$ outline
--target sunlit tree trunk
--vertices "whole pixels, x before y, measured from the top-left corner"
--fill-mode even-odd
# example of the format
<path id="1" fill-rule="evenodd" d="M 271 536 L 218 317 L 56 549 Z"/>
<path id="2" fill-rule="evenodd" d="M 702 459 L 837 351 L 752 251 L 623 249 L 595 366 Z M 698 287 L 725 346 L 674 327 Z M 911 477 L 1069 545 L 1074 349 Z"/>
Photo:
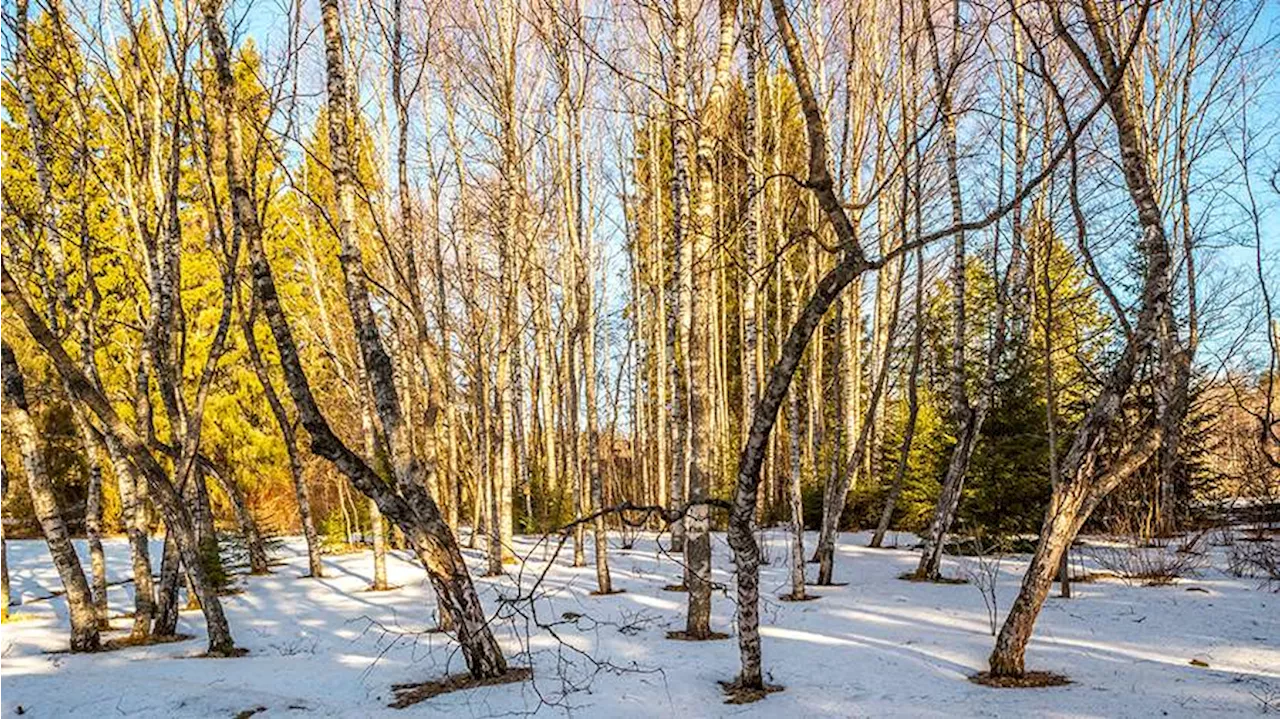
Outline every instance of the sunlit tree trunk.
<path id="1" fill-rule="evenodd" d="M 673 391 L 670 415 L 672 424 L 672 464 L 670 498 L 672 505 L 680 506 L 689 500 L 690 445 L 691 423 L 690 416 L 689 349 L 692 318 L 690 305 L 692 300 L 692 229 L 689 166 L 690 119 L 688 51 L 690 18 L 684 0 L 673 0 L 672 70 L 669 107 L 672 142 L 672 170 L 671 186 L 673 269 L 668 294 L 668 318 L 669 366 Z M 685 552 L 687 519 L 681 518 L 672 524 L 671 552 Z M 682 562 L 687 576 L 688 559 Z"/>
<path id="2" fill-rule="evenodd" d="M 1125 77 L 1133 45 L 1116 50 L 1112 17 L 1104 18 L 1093 0 L 1084 0 L 1084 15 L 1097 57 L 1093 60 L 1069 31 L 1058 6 L 1052 7 L 1055 28 L 1065 40 L 1079 66 L 1106 101 L 1116 131 L 1120 164 L 1142 233 L 1139 249 L 1145 261 L 1140 311 L 1118 359 L 1105 375 L 1101 390 L 1077 427 L 1070 447 L 1062 461 L 1060 477 L 1051 497 L 1038 544 L 1020 590 L 1002 626 L 989 661 L 993 676 L 1021 676 L 1024 672 L 1025 653 L 1036 619 L 1060 569 L 1061 558 L 1085 521 L 1104 498 L 1157 452 L 1164 439 L 1161 421 L 1137 439 L 1126 443 L 1108 463 L 1099 453 L 1115 433 L 1116 418 L 1142 361 L 1164 350 L 1160 345 L 1161 334 L 1171 329 L 1162 322 L 1169 312 L 1172 260 L 1159 203 L 1156 198 L 1138 121 L 1134 118 Z M 1135 35 L 1144 27 L 1151 5 L 1143 5 L 1132 25 Z M 1156 408 L 1161 419 L 1168 404 Z M 1176 343 L 1176 335 L 1163 342 Z"/>
<path id="3" fill-rule="evenodd" d="M 687 341 L 689 400 L 689 440 L 688 500 L 692 505 L 685 519 L 688 604 L 686 633 L 693 638 L 710 638 L 711 586 L 711 549 L 709 523 L 710 507 L 703 502 L 710 497 L 714 431 L 712 414 L 715 398 L 712 374 L 714 370 L 710 331 L 715 299 L 713 285 L 716 269 L 713 248 L 716 241 L 714 159 L 726 110 L 724 106 L 736 37 L 736 1 L 723 0 L 719 5 L 718 42 L 714 75 L 710 91 L 702 109 L 696 151 L 696 187 L 691 195 L 693 202 L 691 241 L 688 246 L 685 286 L 690 306 L 681 308 L 688 321 Z M 676 22 L 685 23 L 684 0 L 676 0 Z"/>
<path id="4" fill-rule="evenodd" d="M 52 481 L 46 470 L 43 451 L 38 442 L 38 432 L 29 413 L 23 378 L 12 349 L 6 341 L 3 345 L 4 420 L 7 427 L 16 436 L 33 508 L 65 592 L 71 627 L 70 647 L 73 652 L 90 652 L 100 649 L 99 616 L 89 584 L 85 576 L 57 502 Z M 7 612 L 8 591 L 6 585 L 5 604 Z"/>
<path id="5" fill-rule="evenodd" d="M 428 572 L 442 607 L 455 621 L 455 632 L 470 674 L 477 678 L 499 677 L 507 671 L 506 661 L 489 627 L 488 619 L 468 575 L 464 560 L 452 533 L 426 489 L 421 470 L 411 458 L 401 465 L 404 436 L 385 353 L 378 354 L 380 339 L 374 326 L 359 323 L 371 380 L 379 394 L 380 412 L 387 435 L 392 437 L 392 460 L 397 463 L 394 486 L 386 483 L 336 436 L 316 403 L 282 307 L 262 240 L 262 231 L 245 177 L 245 166 L 239 138 L 239 122 L 234 107 L 235 82 L 226 38 L 223 33 L 214 0 L 203 3 L 206 34 L 215 62 L 219 100 L 227 111 L 227 174 L 234 216 L 250 250 L 254 292 L 275 338 L 284 375 L 303 427 L 311 438 L 313 452 L 329 460 L 364 493 L 378 502 L 379 510 L 397 522 Z M 324 18 L 330 99 L 338 109 L 345 105 L 341 39 L 335 2 L 325 0 Z M 341 149 L 345 141 L 345 127 L 334 121 L 329 129 L 341 128 L 332 149 L 336 158 L 346 160 Z M 344 253 L 354 266 L 359 257 Z M 345 163 L 335 158 L 335 171 Z M 357 318 L 366 307 L 355 307 Z M 342 111 L 330 117 L 343 117 Z"/>

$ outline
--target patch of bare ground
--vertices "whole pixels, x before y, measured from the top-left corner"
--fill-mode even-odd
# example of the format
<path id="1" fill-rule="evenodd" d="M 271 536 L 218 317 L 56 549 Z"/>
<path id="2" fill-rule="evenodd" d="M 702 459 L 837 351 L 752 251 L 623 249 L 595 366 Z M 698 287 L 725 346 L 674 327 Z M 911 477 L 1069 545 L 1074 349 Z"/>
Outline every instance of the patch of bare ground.
<path id="1" fill-rule="evenodd" d="M 670 584 L 662 587 L 662 591 L 673 592 L 686 592 L 688 591 L 686 586 L 682 584 Z"/>
<path id="2" fill-rule="evenodd" d="M 1052 672 L 1042 671 L 1028 671 L 1020 675 L 1012 676 L 993 675 L 989 672 L 985 671 L 968 677 L 971 682 L 984 686 L 996 688 L 1042 688 L 1064 686 L 1071 684 L 1070 679 L 1063 675 Z"/>
<path id="3" fill-rule="evenodd" d="M 388 707 L 400 709 L 409 707 L 431 698 L 444 694 L 478 688 L 527 681 L 532 675 L 532 668 L 524 667 L 509 668 L 505 673 L 496 677 L 477 679 L 468 674 L 458 674 L 447 676 L 441 679 L 418 683 L 398 684 L 392 686 L 396 699 Z"/>
<path id="4" fill-rule="evenodd" d="M 720 682 L 725 698 L 725 703 L 733 705 L 750 704 L 765 698 L 770 694 L 783 691 L 784 686 L 765 683 L 758 687 L 753 686 L 745 687 L 737 681 L 730 682 Z"/>

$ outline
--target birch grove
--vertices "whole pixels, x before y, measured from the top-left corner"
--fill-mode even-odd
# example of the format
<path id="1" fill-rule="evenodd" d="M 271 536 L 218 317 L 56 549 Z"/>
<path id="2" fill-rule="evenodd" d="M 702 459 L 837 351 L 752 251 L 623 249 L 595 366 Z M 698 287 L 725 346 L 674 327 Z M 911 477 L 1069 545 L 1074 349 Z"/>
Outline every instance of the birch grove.
<path id="1" fill-rule="evenodd" d="M 5 539 L 40 537 L 57 573 L 73 653 L 184 639 L 184 608 L 200 609 L 209 657 L 241 657 L 234 593 L 254 574 L 323 587 L 342 578 L 334 558 L 368 548 L 369 602 L 396 601 L 409 566 L 429 592 L 411 610 L 466 667 L 423 694 L 526 680 L 547 645 L 620 676 L 632 671 L 563 637 L 563 627 L 631 605 L 678 608 L 669 640 L 737 642 L 738 672 L 721 683 L 730 702 L 773 695 L 774 597 L 801 603 L 860 589 L 869 551 L 904 559 L 902 582 L 964 583 L 967 554 L 1024 554 L 1013 604 L 990 608 L 995 645 L 975 681 L 1001 687 L 1055 682 L 1026 657 L 1045 604 L 1071 599 L 1081 535 L 1109 534 L 1158 547 L 1206 528 L 1222 507 L 1275 507 L 1280 450 L 1276 402 L 1275 237 L 1274 14 L 1259 0 L 1009 0 L 738 0 L 605 3 L 591 0 L 290 0 L 286 2 L 17 0 L 5 8 L 3 259 Z M 546 614 L 551 566 L 578 571 L 582 607 Z M 638 598 L 636 538 L 650 541 L 665 595 Z M 282 573 L 279 546 L 297 534 L 302 575 Z M 644 613 L 600 625 L 641 631 Z M 2 610 L 9 614 L 9 554 Z"/>

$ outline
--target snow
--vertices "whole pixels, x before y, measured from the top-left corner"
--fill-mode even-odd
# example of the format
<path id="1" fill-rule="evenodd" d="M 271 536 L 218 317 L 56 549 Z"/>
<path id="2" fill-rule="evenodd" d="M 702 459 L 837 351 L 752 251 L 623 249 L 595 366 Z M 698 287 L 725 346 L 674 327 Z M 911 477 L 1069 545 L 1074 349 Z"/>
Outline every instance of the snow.
<path id="1" fill-rule="evenodd" d="M 568 545 L 535 590 L 536 602 L 500 600 L 530 593 L 555 547 L 518 536 L 517 553 L 530 559 L 501 578 L 483 578 L 483 553 L 466 549 L 477 585 L 513 665 L 534 665 L 534 681 L 442 695 L 402 710 L 389 709 L 393 684 L 428 680 L 466 669 L 455 645 L 442 635 L 422 632 L 433 624 L 434 598 L 421 569 L 403 552 L 387 561 L 393 592 L 369 593 L 373 562 L 368 552 L 325 557 L 326 579 L 303 579 L 307 560 L 300 540 L 286 540 L 273 576 L 242 578 L 243 592 L 222 599 L 237 642 L 250 653 L 238 659 L 195 658 L 206 646 L 199 612 L 183 612 L 180 630 L 196 636 L 190 641 L 83 656 L 66 654 L 67 630 L 63 600 L 44 598 L 60 584 L 41 541 L 10 541 L 8 551 L 17 620 L 3 625 L 0 652 L 0 712 L 33 716 L 227 717 L 261 707 L 265 716 L 489 716 L 530 713 L 599 717 L 736 716 L 1060 717 L 1249 716 L 1280 707 L 1280 597 L 1252 580 L 1226 576 L 1221 548 L 1211 548 L 1210 567 L 1169 587 L 1141 587 L 1110 580 L 1076 585 L 1074 599 L 1048 599 L 1028 653 L 1028 667 L 1065 673 L 1074 683 L 1053 689 L 991 689 L 966 681 L 984 665 L 993 642 L 982 596 L 976 586 L 911 583 L 897 577 L 915 567 L 917 552 L 901 549 L 869 550 L 867 533 L 843 535 L 837 549 L 836 579 L 847 586 L 810 588 L 821 600 L 796 603 L 776 601 L 788 591 L 786 534 L 769 532 L 766 551 L 773 561 L 762 572 L 762 634 L 766 673 L 786 690 L 752 705 L 726 706 L 718 682 L 732 679 L 738 667 L 736 639 L 697 643 L 667 640 L 666 631 L 682 628 L 685 595 L 662 590 L 679 577 L 679 565 L 647 534 L 628 551 L 612 536 L 611 566 L 618 595 L 594 597 L 594 568 L 570 568 Z M 727 586 L 714 597 L 713 628 L 732 633 L 734 612 L 730 553 L 722 535 L 715 535 L 715 580 Z M 1001 618 L 1014 597 L 1027 557 L 1009 556 L 1001 564 L 998 591 Z M 127 543 L 105 541 L 111 581 L 129 577 Z M 113 615 L 131 609 L 130 584 L 109 591 Z M 947 558 L 943 573 L 954 576 L 976 567 L 972 559 Z M 123 632 L 130 621 L 118 617 L 113 624 Z"/>

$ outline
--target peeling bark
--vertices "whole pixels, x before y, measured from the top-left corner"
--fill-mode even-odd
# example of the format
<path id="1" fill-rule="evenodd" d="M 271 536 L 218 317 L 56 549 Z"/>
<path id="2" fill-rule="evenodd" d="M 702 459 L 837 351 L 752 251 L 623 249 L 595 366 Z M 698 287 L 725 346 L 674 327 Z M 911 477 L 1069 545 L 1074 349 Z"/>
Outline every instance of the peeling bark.
<path id="1" fill-rule="evenodd" d="M 303 426 L 311 437 L 312 452 L 332 462 L 361 492 L 375 501 L 380 511 L 398 524 L 428 572 L 443 609 L 456 620 L 455 631 L 470 673 L 476 678 L 492 678 L 506 673 L 507 663 L 493 635 L 454 536 L 426 489 L 417 467 L 411 462 L 397 468 L 395 487 L 384 482 L 371 467 L 336 436 L 316 402 L 281 304 L 262 240 L 262 231 L 245 176 L 238 115 L 234 110 L 234 80 L 226 38 L 222 30 L 214 0 L 202 3 L 207 37 L 214 56 L 220 99 L 227 111 L 227 171 L 235 219 L 249 248 L 254 292 L 275 339 L 287 385 Z M 384 352 L 378 356 L 376 328 L 368 324 L 361 327 L 365 355 L 376 360 L 368 364 L 371 379 L 379 391 L 380 411 L 389 434 L 402 438 L 389 363 Z M 338 34 L 336 3 L 325 0 L 326 53 L 341 75 L 341 43 Z M 330 77 L 329 88 L 343 103 L 344 81 Z M 356 258 L 344 252 L 351 266 Z"/>
<path id="2" fill-rule="evenodd" d="M 55 496 L 53 484 L 46 471 L 43 452 L 39 444 L 37 430 L 29 413 L 23 378 L 12 349 L 7 342 L 2 345 L 3 354 L 4 418 L 7 428 L 16 435 L 32 504 L 58 575 L 65 590 L 71 627 L 70 647 L 72 652 L 91 652 L 100 649 L 99 616 L 89 584 L 86 579 Z M 8 594 L 6 579 L 5 606 L 7 611 Z"/>

